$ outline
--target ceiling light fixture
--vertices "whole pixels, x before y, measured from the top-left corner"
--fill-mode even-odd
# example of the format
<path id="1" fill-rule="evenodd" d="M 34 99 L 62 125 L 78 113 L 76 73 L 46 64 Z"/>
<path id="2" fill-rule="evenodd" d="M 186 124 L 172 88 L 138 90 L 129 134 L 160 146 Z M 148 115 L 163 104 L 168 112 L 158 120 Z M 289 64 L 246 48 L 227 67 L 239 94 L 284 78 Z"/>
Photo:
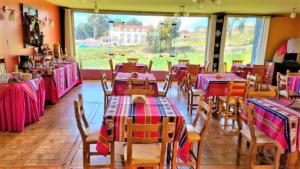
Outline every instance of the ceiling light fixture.
<path id="1" fill-rule="evenodd" d="M 293 9 L 290 14 L 290 18 L 292 19 L 296 18 L 296 14 L 297 16 L 296 12 L 296 8 L 293 8 Z"/>
<path id="2" fill-rule="evenodd" d="M 179 12 L 178 12 L 173 15 L 176 17 L 188 17 L 189 15 L 189 13 L 185 12 L 184 9 L 185 7 L 184 6 L 180 6 L 179 8 Z"/>
<path id="3" fill-rule="evenodd" d="M 99 8 L 98 7 L 97 0 L 93 1 L 95 2 L 94 7 L 94 12 L 95 14 L 99 13 Z"/>
<path id="4" fill-rule="evenodd" d="M 219 6 L 222 2 L 222 0 L 192 0 L 193 2 L 197 4 L 197 8 L 200 9 L 204 8 L 206 1 L 208 1 L 217 6 L 218 4 Z"/>

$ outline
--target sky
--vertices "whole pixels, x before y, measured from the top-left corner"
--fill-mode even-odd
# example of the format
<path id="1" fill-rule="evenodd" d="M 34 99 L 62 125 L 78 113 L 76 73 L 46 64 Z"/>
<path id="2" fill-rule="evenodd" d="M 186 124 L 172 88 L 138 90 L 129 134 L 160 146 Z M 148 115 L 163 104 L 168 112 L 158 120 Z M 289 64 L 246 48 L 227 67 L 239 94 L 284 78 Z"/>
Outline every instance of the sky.
<path id="1" fill-rule="evenodd" d="M 108 14 L 108 17 L 113 20 L 118 19 L 119 19 L 125 22 L 134 18 L 142 22 L 144 26 L 145 25 L 151 25 L 156 26 L 160 23 L 162 22 L 165 17 L 163 16 L 155 16 L 135 15 L 128 15 L 112 14 Z M 208 18 L 206 17 L 181 17 L 181 25 L 180 30 L 184 30 L 185 29 L 190 31 L 194 31 L 194 27 L 195 28 L 199 26 L 207 26 L 208 24 Z M 75 12 L 74 16 L 75 20 L 75 25 L 77 25 L 81 23 L 87 22 L 87 17 L 92 14 L 90 13 Z"/>

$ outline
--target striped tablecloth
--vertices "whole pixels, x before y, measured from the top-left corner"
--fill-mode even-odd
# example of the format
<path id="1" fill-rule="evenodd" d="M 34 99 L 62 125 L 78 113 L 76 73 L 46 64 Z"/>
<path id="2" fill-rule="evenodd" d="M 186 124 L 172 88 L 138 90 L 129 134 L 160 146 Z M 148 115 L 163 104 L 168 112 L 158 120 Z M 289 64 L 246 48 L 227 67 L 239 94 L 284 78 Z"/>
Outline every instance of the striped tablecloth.
<path id="1" fill-rule="evenodd" d="M 114 85 L 113 84 L 112 94 L 116 96 L 121 96 L 128 95 L 128 83 L 130 76 L 131 78 L 131 73 L 128 73 L 118 72 L 115 78 Z M 158 94 L 158 86 L 156 80 L 156 79 L 153 74 L 149 73 L 138 73 L 138 74 L 137 78 L 132 78 L 132 80 L 137 81 L 145 81 L 147 77 L 150 83 L 149 82 L 149 86 L 153 89 L 154 96 L 157 96 Z M 137 84 L 132 84 L 133 91 L 136 88 L 140 88 L 145 86 L 143 84 L 139 84 L 135 83 Z"/>
<path id="2" fill-rule="evenodd" d="M 289 90 L 297 93 L 300 93 L 300 76 L 289 76 Z"/>
<path id="3" fill-rule="evenodd" d="M 132 117 L 134 123 L 143 124 L 156 124 L 162 122 L 163 117 L 168 117 L 171 124 L 171 129 L 169 135 L 172 139 L 171 140 L 175 140 L 179 141 L 179 146 L 178 155 L 182 160 L 187 161 L 188 159 L 189 143 L 187 139 L 187 130 L 185 126 L 185 121 L 183 116 L 178 109 L 173 101 L 165 97 L 146 97 L 146 104 L 138 103 L 132 104 L 132 96 L 113 96 L 110 101 L 109 105 L 105 114 L 103 123 L 100 132 L 99 140 L 97 144 L 97 151 L 101 154 L 106 156 L 109 152 L 109 141 L 119 141 L 123 142 L 126 141 L 126 133 L 125 128 L 127 117 Z M 144 137 L 144 133 L 138 136 L 140 137 Z"/>
<path id="4" fill-rule="evenodd" d="M 288 106 L 291 104 L 291 101 L 286 99 L 247 99 L 246 104 L 252 103 L 256 112 L 255 117 L 255 125 L 266 134 L 277 142 L 281 149 L 285 151 L 290 152 L 300 151 L 300 128 L 299 124 L 300 120 L 300 111 L 292 109 Z M 247 119 L 247 115 L 243 111 L 241 114 L 242 119 Z"/>
<path id="5" fill-rule="evenodd" d="M 246 80 L 232 73 L 225 73 L 223 77 L 219 78 L 216 77 L 216 74 L 199 74 L 196 82 L 196 86 L 194 86 L 198 89 L 200 89 L 206 93 L 206 97 L 213 96 L 224 96 L 228 95 L 229 83 L 231 80 L 235 81 L 239 81 L 243 82 L 246 81 Z"/>

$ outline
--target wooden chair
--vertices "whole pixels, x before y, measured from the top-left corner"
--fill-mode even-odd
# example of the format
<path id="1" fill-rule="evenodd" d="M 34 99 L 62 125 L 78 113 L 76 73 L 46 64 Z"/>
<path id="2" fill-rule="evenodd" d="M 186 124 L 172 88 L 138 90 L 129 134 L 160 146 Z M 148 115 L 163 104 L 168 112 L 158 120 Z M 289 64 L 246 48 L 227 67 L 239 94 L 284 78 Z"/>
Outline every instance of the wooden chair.
<path id="1" fill-rule="evenodd" d="M 145 81 L 141 80 L 135 80 L 130 77 L 128 83 L 128 94 L 131 95 L 139 95 L 154 96 L 154 91 L 151 87 L 149 83 L 149 79 L 147 78 L 146 77 Z M 136 85 L 138 87 L 133 87 Z"/>
<path id="2" fill-rule="evenodd" d="M 243 64 L 243 60 L 232 60 L 232 65 L 242 65 Z"/>
<path id="3" fill-rule="evenodd" d="M 5 59 L 0 59 L 0 75 L 4 75 L 7 74 L 7 70 L 5 64 Z"/>
<path id="4" fill-rule="evenodd" d="M 177 155 L 178 142 L 174 143 L 172 162 L 172 169 L 178 168 L 176 167 L 179 166 L 188 166 L 194 168 L 196 165 L 196 169 L 200 169 L 202 150 L 204 142 L 204 140 L 209 124 L 210 120 L 212 116 L 212 101 L 210 100 L 208 104 L 205 102 L 204 95 L 201 95 L 198 102 L 198 108 L 196 116 L 192 123 L 187 125 L 188 137 L 187 135 L 189 142 L 190 140 L 190 152 L 189 150 L 190 155 L 189 160 L 187 163 L 179 162 L 178 163 L 176 159 Z M 198 146 L 196 154 L 195 154 L 193 149 L 195 144 L 199 145 Z"/>
<path id="5" fill-rule="evenodd" d="M 219 96 L 218 99 L 218 108 L 219 116 L 225 114 L 225 122 L 225 126 L 227 126 L 227 122 L 230 118 L 231 119 L 234 121 L 232 123 L 233 127 L 237 118 L 238 110 L 238 104 L 239 100 L 245 100 L 247 94 L 248 84 L 247 82 L 238 82 L 230 81 L 229 87 L 228 96 Z M 225 113 L 223 108 L 225 102 Z M 235 96 L 238 94 L 240 96 Z"/>
<path id="6" fill-rule="evenodd" d="M 269 99 L 274 98 L 278 95 L 277 94 L 276 87 L 270 87 L 270 90 L 258 91 L 254 90 L 250 88 L 247 94 L 247 98 L 271 98 Z"/>
<path id="7" fill-rule="evenodd" d="M 192 115 L 192 111 L 195 107 L 199 106 L 197 105 L 199 104 L 194 102 L 195 98 L 200 96 L 203 92 L 204 93 L 201 89 L 196 89 L 195 87 L 195 83 L 190 76 L 189 74 L 188 76 L 188 88 L 189 86 L 188 91 L 188 95 L 187 99 L 188 97 L 187 106 L 187 110 L 191 116 Z"/>
<path id="8" fill-rule="evenodd" d="M 108 102 L 109 97 L 112 96 L 112 89 L 108 88 L 106 74 L 102 73 L 101 73 L 100 77 L 102 89 L 103 89 L 104 97 L 104 111 L 106 110 Z"/>
<path id="9" fill-rule="evenodd" d="M 227 73 L 227 62 L 223 62 L 223 72 L 226 73 Z"/>
<path id="10" fill-rule="evenodd" d="M 113 63 L 112 59 L 109 59 L 109 62 L 111 74 L 111 84 L 112 86 L 116 75 L 116 71 L 114 70 Z"/>
<path id="11" fill-rule="evenodd" d="M 167 73 L 165 78 L 164 85 L 161 92 L 160 89 L 158 95 L 162 97 L 166 97 L 168 92 L 171 85 L 171 79 L 169 73 Z"/>
<path id="12" fill-rule="evenodd" d="M 260 168 L 266 168 L 279 169 L 280 163 L 280 157 L 281 153 L 279 148 L 276 146 L 276 142 L 271 138 L 254 126 L 254 123 L 255 111 L 253 107 L 253 104 L 249 104 L 248 106 L 244 104 L 240 104 L 240 110 L 246 112 L 248 117 L 247 118 L 247 125 L 243 124 L 243 123 L 240 117 L 239 118 L 239 128 L 240 130 L 238 139 L 237 160 L 237 165 L 240 165 L 240 159 L 241 151 L 242 139 L 244 138 L 250 143 L 249 156 L 249 161 L 247 167 L 247 168 L 251 169 Z M 257 165 L 256 163 L 257 155 L 257 151 L 262 149 L 265 148 L 270 148 L 275 150 L 275 154 L 274 163 L 273 165 Z"/>
<path id="13" fill-rule="evenodd" d="M 187 64 L 187 70 L 186 70 L 187 72 L 186 77 L 184 81 L 183 85 L 185 85 L 186 90 L 187 90 L 196 83 L 197 77 L 200 72 L 201 72 L 200 65 L 198 64 Z"/>
<path id="14" fill-rule="evenodd" d="M 123 63 L 123 72 L 127 72 L 130 73 L 134 72 L 138 72 L 136 65 L 136 63 L 129 62 L 127 63 Z M 141 72 L 139 73 L 143 73 L 145 72 Z"/>
<path id="15" fill-rule="evenodd" d="M 153 62 L 154 61 L 150 60 L 148 68 L 148 72 L 150 73 L 152 69 Z"/>
<path id="16" fill-rule="evenodd" d="M 201 73 L 210 72 L 211 63 L 208 61 L 206 61 L 204 67 L 204 68 Z"/>
<path id="17" fill-rule="evenodd" d="M 138 58 L 127 58 L 127 61 L 130 63 L 137 63 L 138 62 Z"/>
<path id="18" fill-rule="evenodd" d="M 90 158 L 91 156 L 100 155 L 98 152 L 91 152 L 90 147 L 90 145 L 95 144 L 98 142 L 99 138 L 99 127 L 98 129 L 90 127 L 84 112 L 83 104 L 82 95 L 79 95 L 79 101 L 74 101 L 74 109 L 77 126 L 80 133 L 82 139 L 83 151 L 83 164 L 85 165 L 89 165 L 90 163 Z M 99 165 L 96 166 L 103 167 L 108 167 L 112 165 L 113 165 L 114 159 L 114 144 L 112 141 L 111 146 L 111 164 Z"/>
<path id="19" fill-rule="evenodd" d="M 174 72 L 172 68 L 172 64 L 171 61 L 169 61 L 167 62 L 168 66 L 168 72 L 170 76 L 171 82 L 170 89 L 172 86 L 173 78 L 177 78 L 177 76 L 176 72 Z"/>
<path id="20" fill-rule="evenodd" d="M 132 118 L 127 118 L 127 144 L 124 148 L 125 160 L 126 168 L 129 169 L 140 167 L 158 167 L 162 169 L 164 168 L 166 153 L 166 148 L 168 140 L 169 121 L 167 117 L 163 117 L 163 124 L 133 124 Z M 142 138 L 135 138 L 133 134 L 137 132 L 145 133 L 146 137 Z M 159 133 L 159 136 L 157 137 L 150 136 L 150 133 Z"/>
<path id="21" fill-rule="evenodd" d="M 178 63 L 181 64 L 189 64 L 189 60 L 187 59 L 178 59 Z"/>
<path id="22" fill-rule="evenodd" d="M 291 73 L 289 73 L 286 75 L 280 74 L 282 73 L 277 72 L 277 81 L 278 95 L 279 99 L 280 97 L 289 98 L 296 98 L 300 97 L 300 94 L 296 93 L 297 92 L 291 91 L 289 89 L 289 76 L 291 76 Z"/>

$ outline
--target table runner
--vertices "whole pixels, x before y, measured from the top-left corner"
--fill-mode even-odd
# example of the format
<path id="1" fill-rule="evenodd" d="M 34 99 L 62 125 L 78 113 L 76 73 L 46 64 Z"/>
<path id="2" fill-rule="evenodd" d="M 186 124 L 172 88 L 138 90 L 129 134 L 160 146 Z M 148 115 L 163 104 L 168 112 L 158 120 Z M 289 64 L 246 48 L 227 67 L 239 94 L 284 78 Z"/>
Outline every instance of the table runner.
<path id="1" fill-rule="evenodd" d="M 300 111 L 289 108 L 291 101 L 286 99 L 247 99 L 246 104 L 252 103 L 256 112 L 255 117 L 255 124 L 257 128 L 261 130 L 278 143 L 282 150 L 290 152 L 300 151 L 300 136 L 299 132 L 300 130 L 299 126 L 300 116 Z M 247 115 L 244 111 L 241 114 L 242 119 L 247 119 Z"/>
<path id="2" fill-rule="evenodd" d="M 134 72 L 144 73 L 147 72 L 148 68 L 149 67 L 145 64 L 140 63 L 136 63 L 134 66 L 135 71 Z M 125 65 L 124 67 L 123 63 L 119 63 L 115 65 L 115 71 L 118 72 L 126 72 L 125 67 L 124 69 Z"/>
<path id="3" fill-rule="evenodd" d="M 99 153 L 106 156 L 109 152 L 109 141 L 126 141 L 126 133 L 125 128 L 127 117 L 132 117 L 134 123 L 143 124 L 156 124 L 162 122 L 163 117 L 169 117 L 171 125 L 171 129 L 169 135 L 173 140 L 179 141 L 179 146 L 178 155 L 183 161 L 188 161 L 189 149 L 189 142 L 187 139 L 187 130 L 185 125 L 185 121 L 183 115 L 179 111 L 174 103 L 169 99 L 165 97 L 146 97 L 146 100 L 145 104 L 139 103 L 132 104 L 132 96 L 113 96 L 110 102 L 104 117 L 102 127 L 101 125 L 99 140 L 96 148 Z M 144 137 L 144 133 L 140 133 L 137 137 Z M 171 134 L 175 131 L 175 135 Z"/>
<path id="4" fill-rule="evenodd" d="M 206 93 L 206 98 L 208 98 L 210 96 L 224 96 L 228 95 L 229 83 L 231 80 L 241 82 L 245 82 L 246 80 L 232 73 L 225 73 L 223 77 L 219 78 L 216 77 L 216 74 L 199 74 L 196 82 L 196 86 L 194 86 L 198 89 L 200 89 Z"/>
<path id="5" fill-rule="evenodd" d="M 22 132 L 25 125 L 31 124 L 39 120 L 39 117 L 43 114 L 44 110 L 45 98 L 45 88 L 43 78 L 36 78 L 29 81 L 19 83 L 15 84 L 0 84 L 0 131 Z"/>
<path id="6" fill-rule="evenodd" d="M 128 73 L 118 72 L 115 78 L 114 85 L 113 84 L 112 94 L 116 96 L 121 96 L 128 95 L 128 90 L 129 88 L 128 83 L 130 76 L 131 78 L 131 73 Z M 133 80 L 138 81 L 145 81 L 147 77 L 149 81 L 149 86 L 154 92 L 154 94 L 152 95 L 157 96 L 158 94 L 158 86 L 156 80 L 156 79 L 153 74 L 147 73 L 138 73 L 138 77 L 136 78 L 132 78 Z M 144 84 L 132 84 L 132 87 L 133 89 L 138 88 L 143 88 L 144 86 Z"/>

